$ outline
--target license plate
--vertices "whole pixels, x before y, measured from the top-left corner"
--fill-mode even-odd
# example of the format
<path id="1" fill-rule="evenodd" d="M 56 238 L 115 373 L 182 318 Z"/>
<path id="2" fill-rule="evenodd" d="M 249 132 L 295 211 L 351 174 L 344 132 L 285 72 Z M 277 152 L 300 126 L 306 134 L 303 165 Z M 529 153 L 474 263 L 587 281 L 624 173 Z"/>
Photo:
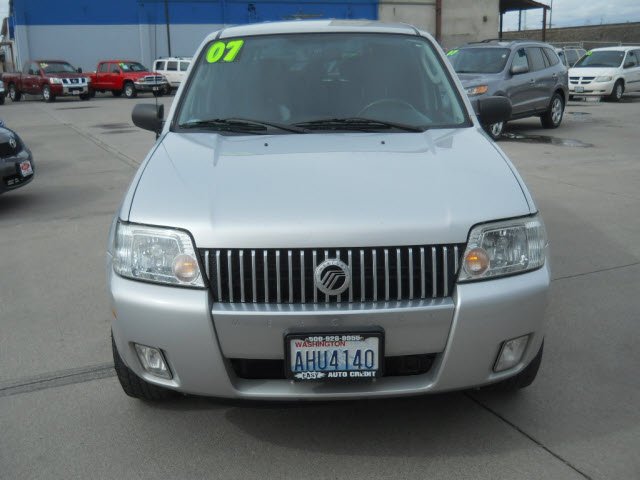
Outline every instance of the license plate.
<path id="1" fill-rule="evenodd" d="M 80 91 L 76 90 L 74 90 L 70 92 L 74 95 L 79 95 L 80 93 Z"/>
<path id="2" fill-rule="evenodd" d="M 367 332 L 309 333 L 289 334 L 285 336 L 286 373 L 288 378 L 298 381 L 318 380 L 329 381 L 344 379 L 369 379 L 377 377 L 382 373 L 382 361 L 383 331 L 369 331 Z"/>
<path id="3" fill-rule="evenodd" d="M 575 92 L 578 93 L 583 93 L 584 91 L 584 87 L 575 87 Z"/>
<path id="4" fill-rule="evenodd" d="M 152 87 L 153 92 L 154 91 L 158 91 L 159 89 L 159 87 Z"/>
<path id="5" fill-rule="evenodd" d="M 30 175 L 34 173 L 33 172 L 32 166 L 29 160 L 25 160 L 20 163 L 20 170 L 22 177 L 25 177 Z"/>

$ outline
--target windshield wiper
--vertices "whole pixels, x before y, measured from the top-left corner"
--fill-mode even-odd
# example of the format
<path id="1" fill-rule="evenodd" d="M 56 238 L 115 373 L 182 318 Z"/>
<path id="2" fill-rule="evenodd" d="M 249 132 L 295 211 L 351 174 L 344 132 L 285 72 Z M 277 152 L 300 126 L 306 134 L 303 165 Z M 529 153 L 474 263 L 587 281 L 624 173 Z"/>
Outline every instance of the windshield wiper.
<path id="1" fill-rule="evenodd" d="M 218 128 L 231 131 L 236 130 L 247 131 L 254 133 L 266 131 L 267 127 L 271 127 L 290 132 L 297 133 L 306 133 L 307 129 L 292 125 L 286 125 L 278 123 L 234 117 L 235 118 L 221 118 L 202 120 L 191 121 L 177 125 L 181 128 Z"/>
<path id="2" fill-rule="evenodd" d="M 337 130 L 346 129 L 362 130 L 377 129 L 384 129 L 395 128 L 412 132 L 424 132 L 426 129 L 399 123 L 356 117 L 349 117 L 347 118 L 329 118 L 297 123 L 293 125 L 310 129 L 333 129 Z"/>

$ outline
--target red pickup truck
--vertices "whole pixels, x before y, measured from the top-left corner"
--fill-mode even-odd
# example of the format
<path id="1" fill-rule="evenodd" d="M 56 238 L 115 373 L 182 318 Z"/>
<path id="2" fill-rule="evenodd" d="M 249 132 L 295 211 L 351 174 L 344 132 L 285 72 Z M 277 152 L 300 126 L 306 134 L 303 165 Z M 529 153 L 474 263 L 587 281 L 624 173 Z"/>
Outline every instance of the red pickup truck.
<path id="1" fill-rule="evenodd" d="M 138 92 L 151 91 L 155 96 L 160 96 L 170 87 L 167 79 L 163 76 L 150 71 L 140 63 L 133 61 L 113 60 L 100 62 L 95 73 L 89 73 L 94 91 L 101 91 L 99 92 L 111 91 L 113 95 L 117 97 L 123 94 L 128 98 L 132 98 L 136 97 Z"/>
<path id="2" fill-rule="evenodd" d="M 91 92 L 91 86 L 89 77 L 81 74 L 81 69 L 76 69 L 67 62 L 58 60 L 31 60 L 24 63 L 22 73 L 6 73 L 1 76 L 9 97 L 13 101 L 19 101 L 23 94 L 41 94 L 45 102 L 53 102 L 57 96 L 77 96 L 82 100 L 89 100 Z"/>

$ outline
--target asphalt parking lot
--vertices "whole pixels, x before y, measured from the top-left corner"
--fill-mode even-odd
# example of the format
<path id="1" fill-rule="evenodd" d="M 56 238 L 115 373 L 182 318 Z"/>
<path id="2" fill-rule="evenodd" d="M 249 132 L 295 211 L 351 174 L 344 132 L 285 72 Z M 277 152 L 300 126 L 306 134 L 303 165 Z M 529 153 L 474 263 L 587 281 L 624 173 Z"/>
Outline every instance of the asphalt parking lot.
<path id="1" fill-rule="evenodd" d="M 244 403 L 185 397 L 165 404 L 148 404 L 125 397 L 114 375 L 109 341 L 110 313 L 105 286 L 104 255 L 109 224 L 136 169 L 155 140 L 153 134 L 134 128 L 129 117 L 134 103 L 153 102 L 153 97 L 131 100 L 101 95 L 87 102 L 64 98 L 47 105 L 36 97 L 0 106 L 0 116 L 7 126 L 17 131 L 35 154 L 36 178 L 30 185 L 0 197 L 0 478 L 299 478 L 640 479 L 640 348 L 640 250 L 637 243 L 640 236 L 640 97 L 626 96 L 621 103 L 570 102 L 562 125 L 556 131 L 542 130 L 536 118 L 511 123 L 501 144 L 531 188 L 547 226 L 552 252 L 553 283 L 547 316 L 548 330 L 541 372 L 531 388 L 510 395 L 473 391 L 403 399 L 314 404 Z M 173 97 L 159 99 L 168 107 Z"/>

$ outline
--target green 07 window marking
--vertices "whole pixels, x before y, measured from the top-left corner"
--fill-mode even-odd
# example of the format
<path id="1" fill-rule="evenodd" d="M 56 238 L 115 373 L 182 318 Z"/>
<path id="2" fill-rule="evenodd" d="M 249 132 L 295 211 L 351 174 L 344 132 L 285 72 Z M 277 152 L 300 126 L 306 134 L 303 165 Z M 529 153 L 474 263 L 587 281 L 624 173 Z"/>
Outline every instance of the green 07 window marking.
<path id="1" fill-rule="evenodd" d="M 244 43 L 244 40 L 234 40 L 226 43 L 222 42 L 216 42 L 208 50 L 206 57 L 208 63 L 215 63 L 221 60 L 224 62 L 231 62 L 235 60 Z"/>

